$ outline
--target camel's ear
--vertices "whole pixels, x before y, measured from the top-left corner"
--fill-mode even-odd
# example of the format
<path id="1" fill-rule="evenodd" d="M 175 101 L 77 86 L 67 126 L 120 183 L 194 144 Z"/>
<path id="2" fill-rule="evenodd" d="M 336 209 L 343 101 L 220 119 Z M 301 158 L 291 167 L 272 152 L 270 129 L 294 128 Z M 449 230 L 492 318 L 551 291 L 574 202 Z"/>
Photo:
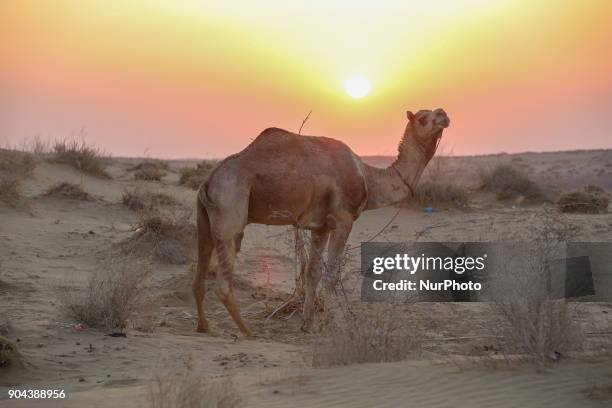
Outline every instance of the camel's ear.
<path id="1" fill-rule="evenodd" d="M 407 117 L 410 122 L 414 121 L 415 117 L 414 113 L 410 112 L 412 111 L 408 111 L 407 112 L 406 111 Z"/>

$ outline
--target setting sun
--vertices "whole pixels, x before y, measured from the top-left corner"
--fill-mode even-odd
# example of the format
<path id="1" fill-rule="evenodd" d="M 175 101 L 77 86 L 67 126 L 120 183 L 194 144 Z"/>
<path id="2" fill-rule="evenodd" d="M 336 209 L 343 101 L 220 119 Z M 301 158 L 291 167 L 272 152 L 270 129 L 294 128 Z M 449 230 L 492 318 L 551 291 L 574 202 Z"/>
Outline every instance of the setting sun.
<path id="1" fill-rule="evenodd" d="M 354 75 L 344 80 L 344 89 L 348 95 L 354 98 L 361 98 L 365 96 L 369 93 L 371 86 L 369 81 L 367 77 L 363 75 Z"/>
<path id="2" fill-rule="evenodd" d="M 37 135 L 54 140 L 86 128 L 90 139 L 112 154 L 130 156 L 147 154 L 166 157 L 223 157 L 244 148 L 259 131 L 271 126 L 292 130 L 309 109 L 315 111 L 306 130 L 309 134 L 331 135 L 349 144 L 357 153 L 371 155 L 395 154 L 396 135 L 403 130 L 406 109 L 441 107 L 454 117 L 453 137 L 446 139 L 455 154 L 468 154 L 610 146 L 609 96 L 612 91 L 612 54 L 605 39 L 611 37 L 610 17 L 612 2 L 544 1 L 536 7 L 528 0 L 399 0 L 379 1 L 317 0 L 287 3 L 279 0 L 215 2 L 198 0 L 124 0 L 120 2 L 59 0 L 0 1 L 0 145 L 18 144 Z"/>

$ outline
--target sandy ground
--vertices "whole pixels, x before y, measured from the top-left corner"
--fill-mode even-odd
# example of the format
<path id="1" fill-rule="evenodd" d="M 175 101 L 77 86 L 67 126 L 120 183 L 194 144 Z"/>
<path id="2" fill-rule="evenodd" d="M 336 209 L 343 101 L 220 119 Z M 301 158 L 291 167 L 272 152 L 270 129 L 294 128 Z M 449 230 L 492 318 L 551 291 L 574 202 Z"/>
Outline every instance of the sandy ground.
<path id="1" fill-rule="evenodd" d="M 137 215 L 120 204 L 123 189 L 136 183 L 128 168 L 136 160 L 114 159 L 110 168 L 112 181 L 83 175 L 69 166 L 41 162 L 22 187 L 30 208 L 18 210 L 0 206 L 0 317 L 9 319 L 11 328 L 7 337 L 16 342 L 25 360 L 25 367 L 0 372 L 0 407 L 62 406 L 71 407 L 145 406 L 149 381 L 156 372 L 184 369 L 187 359 L 196 375 L 213 377 L 231 374 L 247 406 L 472 407 L 586 407 L 609 406 L 611 399 L 589 398 L 587 390 L 595 384 L 612 384 L 609 343 L 612 329 L 612 303 L 584 303 L 579 306 L 579 317 L 587 332 L 587 353 L 566 359 L 539 372 L 528 366 L 494 370 L 457 362 L 472 358 L 487 341 L 479 332 L 487 320 L 485 304 L 421 304 L 409 318 L 420 320 L 425 337 L 423 354 L 408 361 L 317 369 L 310 366 L 310 335 L 301 334 L 298 315 L 287 321 L 265 319 L 265 308 L 277 305 L 292 292 L 295 269 L 290 228 L 248 225 L 235 271 L 248 284 L 237 291 L 243 315 L 257 334 L 254 339 L 243 339 L 216 298 L 209 292 L 206 303 L 213 334 L 199 334 L 194 331 L 195 315 L 190 286 L 190 263 L 178 266 L 155 261 L 149 285 L 146 308 L 124 338 L 109 337 L 107 332 L 88 328 L 81 330 L 59 310 L 59 295 L 61 286 L 84 287 L 89 277 L 104 265 L 103 260 L 117 253 L 116 247 L 132 236 Z M 496 202 L 488 196 L 475 196 L 471 207 L 425 213 L 421 208 L 402 208 L 390 226 L 376 241 L 467 241 L 496 240 L 528 233 L 542 208 Z M 612 151 L 597 151 L 451 158 L 448 165 L 461 182 L 474 187 L 478 168 L 511 161 L 559 191 L 588 183 L 612 189 Z M 612 242 L 612 214 L 570 215 L 568 219 L 581 227 L 578 240 Z M 353 247 L 375 235 L 398 210 L 389 208 L 364 213 L 354 226 L 348 246 Z M 177 184 L 178 172 L 172 171 L 160 182 L 141 182 L 147 189 L 169 193 L 193 208 L 196 193 Z M 96 199 L 90 201 L 76 201 L 40 196 L 48 187 L 61 180 L 79 184 Z M 7 399 L 8 389 L 64 389 L 69 397 L 61 401 L 16 401 Z M 359 253 L 356 248 L 347 267 L 348 282 L 358 282 Z M 370 158 L 371 163 L 386 164 L 388 158 Z"/>

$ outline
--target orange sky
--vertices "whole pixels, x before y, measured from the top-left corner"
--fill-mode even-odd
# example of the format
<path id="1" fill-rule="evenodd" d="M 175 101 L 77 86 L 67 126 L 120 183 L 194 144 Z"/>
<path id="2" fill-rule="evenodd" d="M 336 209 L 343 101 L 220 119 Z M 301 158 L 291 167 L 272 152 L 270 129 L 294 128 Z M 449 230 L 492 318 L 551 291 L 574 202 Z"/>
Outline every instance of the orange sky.
<path id="1" fill-rule="evenodd" d="M 65 138 L 86 127 L 89 140 L 113 155 L 171 157 L 220 157 L 241 149 L 265 127 L 275 126 L 297 131 L 306 113 L 313 111 L 303 133 L 330 136 L 346 141 L 358 154 L 394 154 L 405 123 L 405 110 L 443 107 L 452 119 L 445 136 L 446 150 L 458 154 L 601 148 L 612 148 L 612 1 L 465 0 L 403 1 L 314 0 L 306 2 L 268 1 L 142 0 L 3 0 L 0 4 L 0 144 L 15 144 L 26 138 Z M 373 86 L 369 95 L 355 100 L 343 91 L 343 80 L 355 73 L 366 75 Z"/>

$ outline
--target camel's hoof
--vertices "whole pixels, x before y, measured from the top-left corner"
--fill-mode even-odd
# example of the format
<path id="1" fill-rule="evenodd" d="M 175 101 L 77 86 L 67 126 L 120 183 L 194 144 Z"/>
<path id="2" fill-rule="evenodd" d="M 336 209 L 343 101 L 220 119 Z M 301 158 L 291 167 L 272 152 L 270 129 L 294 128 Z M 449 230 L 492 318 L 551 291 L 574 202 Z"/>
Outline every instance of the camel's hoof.
<path id="1" fill-rule="evenodd" d="M 311 331 L 311 324 L 303 323 L 300 329 L 303 333 L 310 333 Z"/>
<path id="2" fill-rule="evenodd" d="M 210 330 L 209 329 L 207 324 L 203 325 L 204 324 L 198 324 L 196 331 L 200 333 L 206 333 Z"/>

